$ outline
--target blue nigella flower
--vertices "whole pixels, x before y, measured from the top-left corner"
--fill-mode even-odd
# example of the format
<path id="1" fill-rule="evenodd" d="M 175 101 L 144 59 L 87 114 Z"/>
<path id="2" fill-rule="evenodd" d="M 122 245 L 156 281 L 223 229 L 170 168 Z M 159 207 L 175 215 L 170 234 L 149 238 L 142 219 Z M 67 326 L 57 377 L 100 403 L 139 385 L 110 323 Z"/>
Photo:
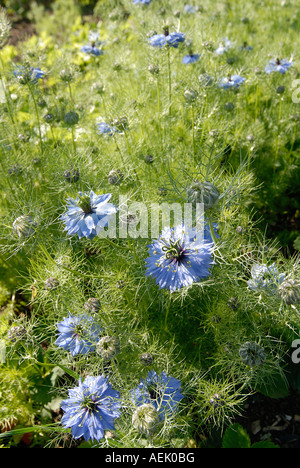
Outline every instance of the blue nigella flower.
<path id="1" fill-rule="evenodd" d="M 149 247 L 150 256 L 145 260 L 147 267 L 146 275 L 154 277 L 159 288 L 163 288 L 168 289 L 172 292 L 183 287 L 191 285 L 194 282 L 206 277 L 210 274 L 209 269 L 213 264 L 212 251 L 213 253 L 213 242 L 207 230 L 204 230 L 204 236 L 197 236 L 194 229 L 185 228 L 183 224 L 173 228 L 165 228 L 160 235 Z"/>
<path id="2" fill-rule="evenodd" d="M 77 316 L 69 314 L 69 316 L 64 318 L 57 326 L 59 332 L 59 336 L 55 342 L 57 346 L 61 347 L 70 352 L 72 356 L 79 354 L 86 354 L 95 350 L 96 344 L 101 336 L 102 330 L 94 321 L 92 317 L 88 315 L 79 315 Z"/>
<path id="3" fill-rule="evenodd" d="M 146 379 L 142 379 L 136 388 L 131 391 L 132 401 L 139 406 L 143 404 L 152 404 L 159 413 L 160 419 L 163 420 L 168 415 L 170 415 L 176 411 L 180 400 L 184 397 L 181 393 L 181 382 L 173 377 L 168 377 L 164 371 L 159 375 L 153 370 L 148 373 Z"/>
<path id="4" fill-rule="evenodd" d="M 215 51 L 216 54 L 221 55 L 228 51 L 232 46 L 232 42 L 227 38 L 225 38 L 219 45 L 219 46 Z"/>
<path id="5" fill-rule="evenodd" d="M 160 47 L 160 48 L 168 45 L 177 48 L 179 44 L 180 43 L 184 42 L 185 38 L 185 34 L 183 33 L 177 32 L 169 33 L 167 29 L 166 29 L 164 34 L 156 34 L 149 38 L 149 40 L 150 44 L 154 47 Z"/>
<path id="6" fill-rule="evenodd" d="M 252 51 L 253 49 L 253 47 L 248 45 L 247 42 L 244 42 L 242 46 L 241 45 L 240 50 L 245 51 Z"/>
<path id="7" fill-rule="evenodd" d="M 277 59 L 274 59 L 269 61 L 265 68 L 265 72 L 269 74 L 273 72 L 280 72 L 281 74 L 285 74 L 286 71 L 292 66 L 292 62 L 286 59 L 281 60 Z"/>
<path id="8" fill-rule="evenodd" d="M 113 389 L 107 378 L 102 375 L 97 377 L 87 376 L 83 382 L 79 378 L 79 385 L 68 391 L 68 399 L 61 401 L 61 407 L 64 412 L 61 421 L 62 425 L 72 429 L 72 436 L 77 439 L 83 436 L 87 442 L 89 439 L 99 441 L 104 438 L 104 431 L 108 430 L 111 431 L 115 429 L 114 424 L 114 419 L 119 417 L 121 405 L 119 401 L 119 392 Z"/>
<path id="9" fill-rule="evenodd" d="M 103 54 L 104 53 L 98 46 L 102 43 L 99 39 L 99 33 L 96 31 L 91 31 L 89 34 L 89 39 L 90 43 L 81 47 L 81 51 L 89 55 L 98 56 Z"/>
<path id="10" fill-rule="evenodd" d="M 102 123 L 97 123 L 97 125 L 98 133 L 103 134 L 113 135 L 113 133 L 121 133 L 121 130 L 117 128 L 116 127 L 104 122 L 100 122 Z"/>
<path id="11" fill-rule="evenodd" d="M 200 55 L 198 54 L 189 54 L 185 56 L 184 56 L 182 60 L 182 63 L 185 64 L 189 64 L 194 63 L 199 59 Z"/>
<path id="12" fill-rule="evenodd" d="M 95 45 L 85 45 L 81 47 L 81 51 L 89 55 L 98 56 L 103 55 L 104 52 Z"/>
<path id="13" fill-rule="evenodd" d="M 138 3 L 148 5 L 151 3 L 151 0 L 133 0 L 133 4 L 140 4 Z"/>
<path id="14" fill-rule="evenodd" d="M 23 66 L 17 66 L 13 72 L 14 75 L 17 79 L 20 84 L 26 84 L 30 83 L 35 84 L 39 81 L 37 80 L 43 78 L 45 74 L 41 69 L 32 67 L 27 65 Z"/>
<path id="15" fill-rule="evenodd" d="M 254 264 L 251 270 L 251 278 L 248 282 L 249 289 L 260 292 L 263 291 L 273 294 L 278 290 L 278 288 L 285 278 L 285 273 L 279 273 L 274 263 L 272 265 L 268 266 L 264 264 Z"/>
<path id="16" fill-rule="evenodd" d="M 79 192 L 79 195 L 76 199 L 68 198 L 68 211 L 60 218 L 66 223 L 65 231 L 67 231 L 69 235 L 78 235 L 79 238 L 85 237 L 92 240 L 99 232 L 101 230 L 108 226 L 109 217 L 116 213 L 117 209 L 114 205 L 108 202 L 112 195 L 111 193 L 100 195 L 96 195 L 92 190 L 88 193 Z"/>
<path id="17" fill-rule="evenodd" d="M 190 5 L 185 5 L 184 10 L 187 13 L 195 13 L 196 11 L 195 7 L 194 7 Z"/>
<path id="18" fill-rule="evenodd" d="M 232 75 L 232 76 L 221 79 L 218 85 L 221 88 L 225 89 L 238 88 L 245 80 L 245 78 L 241 77 L 238 75 Z"/>

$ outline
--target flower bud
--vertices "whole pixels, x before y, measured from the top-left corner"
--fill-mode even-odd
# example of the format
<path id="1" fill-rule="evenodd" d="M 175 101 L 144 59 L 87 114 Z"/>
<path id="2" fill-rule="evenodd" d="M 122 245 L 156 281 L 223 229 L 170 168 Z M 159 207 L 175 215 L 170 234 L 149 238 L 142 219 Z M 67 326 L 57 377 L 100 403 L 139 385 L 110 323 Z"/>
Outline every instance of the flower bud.
<path id="1" fill-rule="evenodd" d="M 54 115 L 52 113 L 48 113 L 44 115 L 43 120 L 47 123 L 52 123 L 55 119 Z"/>
<path id="2" fill-rule="evenodd" d="M 59 285 L 59 281 L 55 278 L 53 277 L 49 277 L 45 282 L 45 289 L 49 290 L 53 290 L 57 289 Z"/>
<path id="3" fill-rule="evenodd" d="M 123 131 L 127 129 L 128 127 L 128 121 L 127 117 L 121 117 L 120 119 L 116 119 L 113 121 L 113 125 L 120 131 Z"/>
<path id="4" fill-rule="evenodd" d="M 282 299 L 289 305 L 293 304 L 297 304 L 300 300 L 300 282 L 295 280 L 291 278 L 288 278 L 282 282 L 278 289 L 278 291 Z"/>
<path id="5" fill-rule="evenodd" d="M 24 327 L 20 326 L 14 326 L 7 332 L 7 336 L 10 341 L 15 342 L 20 339 L 26 334 L 26 330 Z"/>
<path id="6" fill-rule="evenodd" d="M 196 181 L 188 187 L 187 192 L 187 198 L 188 202 L 195 203 L 204 203 L 204 209 L 208 209 L 213 207 L 217 203 L 219 199 L 219 192 L 217 188 L 211 183 L 207 181 L 202 182 Z"/>
<path id="7" fill-rule="evenodd" d="M 228 300 L 227 305 L 230 307 L 234 310 L 235 310 L 239 307 L 239 303 L 237 299 L 238 298 L 232 297 Z"/>
<path id="8" fill-rule="evenodd" d="M 115 355 L 119 353 L 120 349 L 120 345 L 118 337 L 112 336 L 103 336 L 98 342 L 96 346 L 96 351 L 99 355 L 105 359 L 109 360 L 113 358 Z"/>
<path id="9" fill-rule="evenodd" d="M 121 182 L 124 177 L 124 174 L 118 169 L 116 170 L 111 170 L 108 175 L 108 182 L 113 185 L 117 185 Z"/>
<path id="10" fill-rule="evenodd" d="M 98 298 L 89 298 L 84 304 L 83 306 L 87 311 L 91 313 L 93 312 L 97 312 L 99 311 L 101 306 Z"/>
<path id="11" fill-rule="evenodd" d="M 67 125 L 71 126 L 76 125 L 79 121 L 79 116 L 76 112 L 72 111 L 71 111 L 67 113 L 66 113 L 64 117 L 64 121 Z"/>
<path id="12" fill-rule="evenodd" d="M 143 404 L 136 409 L 132 416 L 132 423 L 134 428 L 141 434 L 145 434 L 149 436 L 154 433 L 157 426 L 159 422 L 159 413 L 153 405 L 149 404 Z"/>
<path id="13" fill-rule="evenodd" d="M 249 341 L 244 343 L 241 347 L 239 351 L 239 354 L 243 362 L 248 366 L 252 368 L 253 367 L 260 366 L 264 363 L 266 359 L 266 355 L 265 350 L 256 343 L 251 341 Z"/>
<path id="14" fill-rule="evenodd" d="M 151 154 L 147 154 L 144 159 L 146 163 L 150 164 L 153 163 L 154 159 L 154 158 Z"/>
<path id="15" fill-rule="evenodd" d="M 151 353 L 145 352 L 147 353 L 143 353 L 140 358 L 142 363 L 142 364 L 147 366 L 151 365 L 154 359 L 153 355 Z"/>
<path id="16" fill-rule="evenodd" d="M 34 223 L 31 217 L 32 216 L 24 215 L 19 217 L 14 221 L 13 225 L 13 229 L 17 234 L 19 238 L 22 238 L 31 236 L 35 231 L 36 223 Z"/>
<path id="17" fill-rule="evenodd" d="M 223 401 L 218 393 L 216 393 L 209 399 L 209 403 L 212 407 L 216 409 L 222 406 L 224 406 L 225 403 L 224 400 Z"/>
<path id="18" fill-rule="evenodd" d="M 158 66 L 154 64 L 150 64 L 148 68 L 148 71 L 153 75 L 158 75 L 159 73 L 159 68 Z"/>
<path id="19" fill-rule="evenodd" d="M 190 88 L 191 89 L 187 89 L 184 93 L 184 96 L 185 100 L 189 103 L 191 103 L 195 101 L 197 97 L 197 92 L 194 90 Z"/>
<path id="20" fill-rule="evenodd" d="M 91 89 L 92 87 L 92 91 L 96 92 L 97 94 L 101 95 L 103 94 L 105 90 L 105 86 L 101 83 L 93 83 Z"/>
<path id="21" fill-rule="evenodd" d="M 60 79 L 64 82 L 69 83 L 73 80 L 74 75 L 72 71 L 73 70 L 63 69 L 60 73 L 59 75 Z"/>
<path id="22" fill-rule="evenodd" d="M 63 175 L 66 180 L 71 183 L 73 182 L 77 182 L 79 179 L 79 171 L 77 169 L 74 169 L 70 170 L 66 170 Z"/>

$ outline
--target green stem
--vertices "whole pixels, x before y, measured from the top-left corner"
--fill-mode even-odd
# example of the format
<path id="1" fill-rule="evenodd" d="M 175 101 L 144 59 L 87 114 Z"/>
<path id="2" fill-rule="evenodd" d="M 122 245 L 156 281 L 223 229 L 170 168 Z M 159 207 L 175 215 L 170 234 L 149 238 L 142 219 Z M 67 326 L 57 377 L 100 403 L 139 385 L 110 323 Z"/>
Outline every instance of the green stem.
<path id="1" fill-rule="evenodd" d="M 280 134 L 281 128 L 281 123 L 280 123 L 282 112 L 282 100 L 281 98 L 279 102 L 278 119 L 278 129 L 276 141 L 276 158 L 278 157 L 279 143 Z"/>
<path id="2" fill-rule="evenodd" d="M 169 115 L 171 115 L 171 111 L 172 95 L 172 91 L 171 74 L 171 68 L 170 51 L 170 47 L 167 47 L 168 59 L 168 77 L 169 95 Z"/>
<path id="3" fill-rule="evenodd" d="M 170 333 L 168 327 L 168 317 L 170 309 L 171 302 L 171 298 L 170 293 L 167 293 L 167 299 L 165 315 L 164 324 L 164 328 L 167 333 Z"/>
<path id="4" fill-rule="evenodd" d="M 74 155 L 76 155 L 76 144 L 74 130 L 74 125 L 72 125 L 71 128 L 72 135 L 72 139 L 73 151 Z"/>
<path id="5" fill-rule="evenodd" d="M 41 150 L 42 155 L 44 151 L 44 150 L 42 138 L 40 121 L 38 109 L 37 103 L 34 94 L 34 92 L 30 83 L 28 83 L 29 92 L 30 92 L 34 105 L 35 112 L 37 120 L 39 134 L 39 138 Z"/>
<path id="6" fill-rule="evenodd" d="M 210 217 L 208 217 L 208 222 L 210 230 L 211 236 L 213 240 L 214 244 L 217 244 L 218 241 L 214 230 L 212 221 Z"/>
<path id="7" fill-rule="evenodd" d="M 193 151 L 193 155 L 195 161 L 195 155 L 196 157 L 195 150 L 195 136 L 194 119 L 194 106 L 192 103 L 191 107 L 192 113 L 192 139 Z"/>
<path id="8" fill-rule="evenodd" d="M 157 112 L 158 116 L 159 134 L 161 143 L 162 145 L 162 135 L 161 118 L 161 109 L 160 92 L 160 85 L 158 76 L 156 81 L 157 87 Z"/>

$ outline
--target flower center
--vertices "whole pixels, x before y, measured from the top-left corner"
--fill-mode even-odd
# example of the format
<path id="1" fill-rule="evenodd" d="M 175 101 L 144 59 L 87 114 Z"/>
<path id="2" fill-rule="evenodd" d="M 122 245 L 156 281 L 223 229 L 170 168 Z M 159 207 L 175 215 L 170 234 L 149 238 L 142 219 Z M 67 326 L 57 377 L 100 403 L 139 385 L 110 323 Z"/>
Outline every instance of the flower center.
<path id="1" fill-rule="evenodd" d="M 97 407 L 97 403 L 94 401 L 92 396 L 90 395 L 87 396 L 86 395 L 82 402 L 81 406 L 88 411 L 93 412 Z"/>
<path id="2" fill-rule="evenodd" d="M 276 60 L 276 65 L 280 65 L 281 63 L 281 61 L 278 57 Z"/>
<path id="3" fill-rule="evenodd" d="M 167 259 L 172 259 L 177 261 L 182 258 L 184 254 L 184 250 L 182 246 L 179 243 L 179 239 L 175 242 L 169 241 L 169 245 L 164 245 L 162 248 L 163 253 L 164 252 L 166 260 Z"/>
<path id="4" fill-rule="evenodd" d="M 157 388 L 155 384 L 153 383 L 149 383 L 147 387 L 147 390 L 151 399 L 156 400 L 160 397 L 160 393 Z"/>
<path id="5" fill-rule="evenodd" d="M 163 29 L 163 34 L 166 36 L 170 35 L 169 34 L 169 27 L 168 26 L 164 26 Z"/>
<path id="6" fill-rule="evenodd" d="M 75 336 L 81 338 L 79 337 L 83 337 L 84 333 L 84 327 L 81 325 L 76 325 L 74 329 L 74 334 Z"/>
<path id="7" fill-rule="evenodd" d="M 84 196 L 80 196 L 79 199 L 78 206 L 83 210 L 85 214 L 87 214 L 91 213 L 92 210 L 90 198 L 88 195 L 82 195 Z"/>

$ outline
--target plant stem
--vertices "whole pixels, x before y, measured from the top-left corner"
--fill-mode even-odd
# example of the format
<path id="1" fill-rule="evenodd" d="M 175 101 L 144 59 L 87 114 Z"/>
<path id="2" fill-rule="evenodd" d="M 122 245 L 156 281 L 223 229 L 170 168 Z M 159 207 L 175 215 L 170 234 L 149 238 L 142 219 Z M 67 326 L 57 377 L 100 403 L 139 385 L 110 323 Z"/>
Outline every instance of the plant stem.
<path id="1" fill-rule="evenodd" d="M 195 136 L 194 119 L 194 106 L 192 102 L 191 106 L 192 114 L 192 139 L 193 151 L 193 155 L 195 161 L 195 155 L 196 157 L 195 150 Z"/>
<path id="2" fill-rule="evenodd" d="M 171 68 L 170 51 L 170 47 L 167 47 L 168 67 L 168 80 L 169 98 L 169 115 L 171 115 L 171 111 L 172 95 L 172 91 L 171 74 Z"/>
<path id="3" fill-rule="evenodd" d="M 28 83 L 28 88 L 32 98 L 34 105 L 35 112 L 37 120 L 39 134 L 39 138 L 41 150 L 42 155 L 44 151 L 44 150 L 42 138 L 40 122 L 39 114 L 36 100 L 34 94 L 34 92 L 30 83 Z"/>
<path id="4" fill-rule="evenodd" d="M 161 119 L 161 110 L 160 93 L 160 84 L 158 76 L 156 81 L 157 89 L 157 112 L 158 116 L 159 134 L 161 143 L 162 145 L 162 136 Z"/>

